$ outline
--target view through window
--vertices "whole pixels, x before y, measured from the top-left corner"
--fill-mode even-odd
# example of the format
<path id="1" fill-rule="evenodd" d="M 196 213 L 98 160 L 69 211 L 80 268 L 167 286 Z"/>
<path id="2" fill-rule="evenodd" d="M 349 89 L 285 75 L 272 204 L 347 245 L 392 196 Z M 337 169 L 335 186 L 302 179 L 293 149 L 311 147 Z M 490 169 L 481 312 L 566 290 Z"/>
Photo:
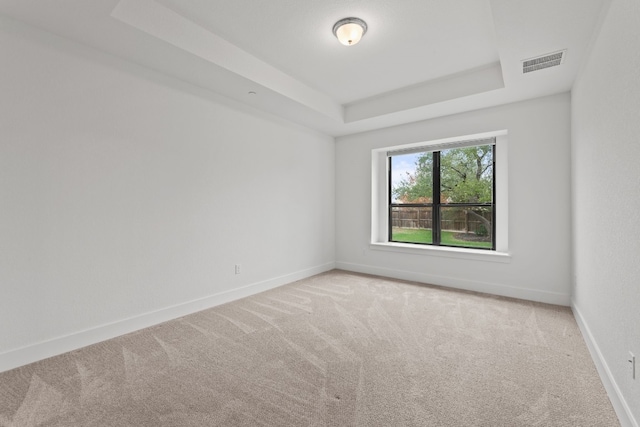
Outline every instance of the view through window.
<path id="1" fill-rule="evenodd" d="M 459 143 L 453 146 L 446 146 L 436 151 L 429 151 L 429 147 L 389 153 L 389 242 L 397 242 L 495 250 L 495 139 Z"/>

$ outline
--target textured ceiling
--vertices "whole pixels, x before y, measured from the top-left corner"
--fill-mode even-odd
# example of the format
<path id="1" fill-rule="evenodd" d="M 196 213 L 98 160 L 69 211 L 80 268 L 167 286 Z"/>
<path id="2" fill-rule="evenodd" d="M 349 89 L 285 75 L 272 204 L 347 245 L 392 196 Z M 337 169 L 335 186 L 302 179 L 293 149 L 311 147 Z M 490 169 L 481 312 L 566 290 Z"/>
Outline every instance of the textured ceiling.
<path id="1" fill-rule="evenodd" d="M 606 0 L 322 0 L 61 0 L 46 2 L 39 0 L 0 0 L 0 13 L 4 16 L 109 53 L 187 82 L 202 91 L 329 134 L 342 135 L 446 115 L 570 90 L 587 49 Z M 369 30 L 359 45 L 347 47 L 338 43 L 330 31 L 334 22 L 348 16 L 357 16 L 368 22 Z M 560 66 L 525 75 L 520 72 L 520 60 L 567 48 L 566 61 Z"/>

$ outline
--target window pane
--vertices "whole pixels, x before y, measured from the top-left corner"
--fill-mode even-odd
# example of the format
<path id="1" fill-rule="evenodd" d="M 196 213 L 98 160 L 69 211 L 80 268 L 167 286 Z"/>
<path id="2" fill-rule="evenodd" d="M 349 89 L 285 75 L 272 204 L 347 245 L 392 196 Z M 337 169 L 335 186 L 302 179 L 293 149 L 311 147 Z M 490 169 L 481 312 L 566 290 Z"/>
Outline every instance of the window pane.
<path id="1" fill-rule="evenodd" d="M 432 207 L 393 207 L 391 212 L 392 218 L 392 230 L 391 241 L 413 243 L 432 243 Z"/>
<path id="2" fill-rule="evenodd" d="M 492 248 L 492 244 L 493 238 L 492 234 L 493 226 L 492 222 L 493 212 L 493 208 L 489 207 L 447 207 L 443 206 L 440 208 L 441 240 L 441 244 L 450 246 Z"/>
<path id="3" fill-rule="evenodd" d="M 399 155 L 391 157 L 391 199 L 392 203 L 431 203 L 433 196 L 432 184 L 433 164 L 433 153 L 413 153 L 411 154 Z"/>
<path id="4" fill-rule="evenodd" d="M 441 165 L 441 203 L 491 203 L 493 198 L 493 145 L 484 145 L 469 147 L 448 149 L 441 151 L 440 161 Z"/>

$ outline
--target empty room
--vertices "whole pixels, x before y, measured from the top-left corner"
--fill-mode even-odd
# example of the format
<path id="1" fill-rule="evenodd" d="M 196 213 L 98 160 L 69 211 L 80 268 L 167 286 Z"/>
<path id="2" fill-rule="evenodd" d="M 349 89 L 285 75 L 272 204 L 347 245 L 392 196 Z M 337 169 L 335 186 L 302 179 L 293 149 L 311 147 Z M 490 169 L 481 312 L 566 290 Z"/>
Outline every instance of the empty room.
<path id="1" fill-rule="evenodd" d="M 0 0 L 0 426 L 640 426 L 640 407 L 640 17 L 639 0 L 272 0 Z"/>

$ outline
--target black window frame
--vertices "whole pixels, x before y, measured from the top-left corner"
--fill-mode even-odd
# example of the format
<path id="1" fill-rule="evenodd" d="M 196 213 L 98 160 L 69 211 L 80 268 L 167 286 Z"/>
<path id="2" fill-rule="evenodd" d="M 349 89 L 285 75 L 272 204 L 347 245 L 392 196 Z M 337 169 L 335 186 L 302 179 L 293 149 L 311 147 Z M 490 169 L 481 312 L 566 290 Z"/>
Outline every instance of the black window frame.
<path id="1" fill-rule="evenodd" d="M 395 243 L 447 247 L 491 251 L 496 251 L 496 143 L 495 138 L 491 138 L 492 142 L 487 143 L 486 140 L 481 143 L 476 144 L 464 145 L 466 147 L 492 145 L 492 201 L 489 203 L 444 203 L 440 201 L 441 189 L 440 180 L 441 176 L 440 153 L 445 150 L 459 147 L 455 144 L 442 147 L 436 150 L 431 150 L 427 147 L 422 151 L 418 150 L 412 151 L 418 153 L 432 153 L 433 157 L 432 165 L 433 169 L 432 178 L 433 178 L 432 187 L 433 192 L 432 203 L 393 203 L 392 190 L 392 158 L 396 155 L 402 155 L 402 152 L 392 153 L 388 153 L 387 157 L 388 167 L 388 176 L 387 180 L 388 194 L 388 242 Z M 491 227 L 491 237 L 492 235 L 491 247 L 485 247 L 441 244 L 441 207 L 490 207 L 492 212 Z M 430 207 L 432 216 L 432 243 L 405 242 L 392 239 L 392 225 L 393 221 L 392 212 L 394 207 Z"/>

